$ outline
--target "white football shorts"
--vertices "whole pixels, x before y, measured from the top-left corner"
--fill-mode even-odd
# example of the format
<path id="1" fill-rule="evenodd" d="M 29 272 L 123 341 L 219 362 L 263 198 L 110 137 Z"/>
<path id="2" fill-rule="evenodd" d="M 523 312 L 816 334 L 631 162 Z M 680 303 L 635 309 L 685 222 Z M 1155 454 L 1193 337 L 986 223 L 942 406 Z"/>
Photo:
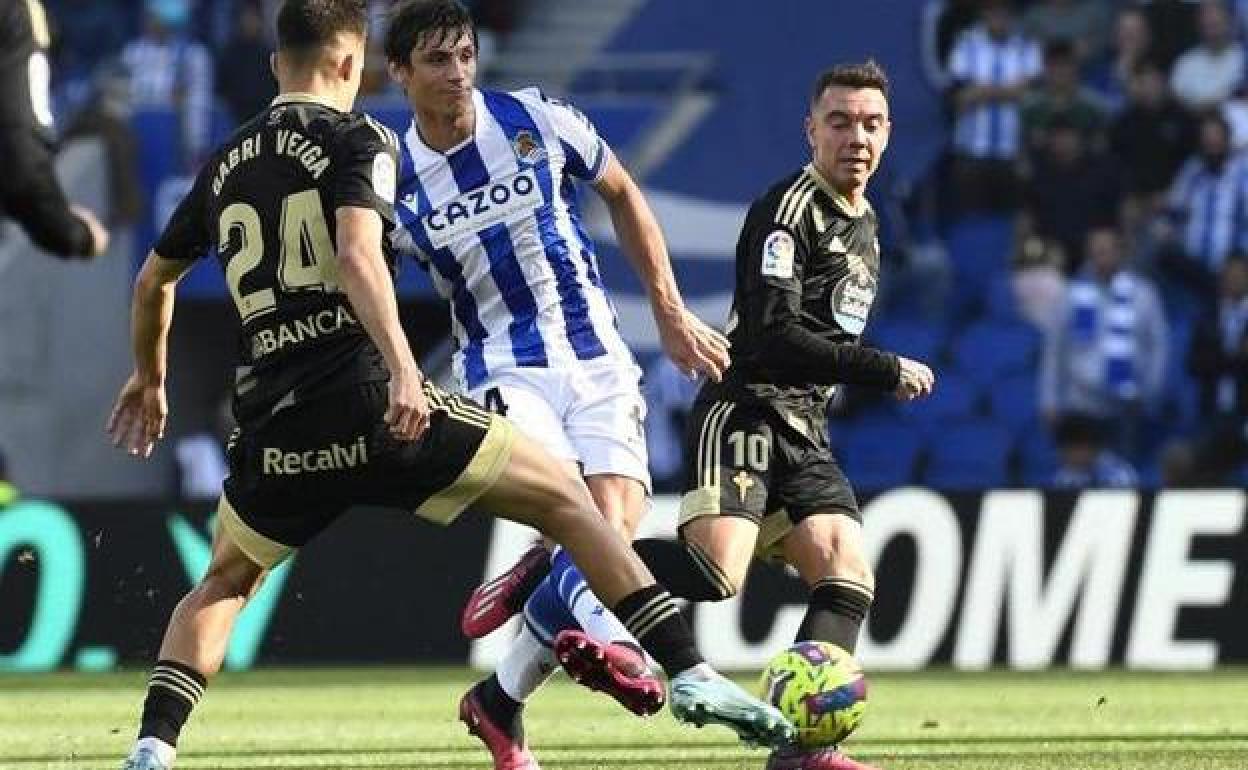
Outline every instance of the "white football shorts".
<path id="1" fill-rule="evenodd" d="M 491 411 L 502 414 L 515 424 L 523 434 L 539 442 L 557 458 L 579 463 L 584 476 L 612 474 L 639 480 L 649 494 L 651 486 L 644 430 L 646 404 L 640 392 L 641 369 L 631 362 L 608 357 L 555 368 L 517 367 L 493 370 L 486 382 L 466 392 L 473 400 Z"/>

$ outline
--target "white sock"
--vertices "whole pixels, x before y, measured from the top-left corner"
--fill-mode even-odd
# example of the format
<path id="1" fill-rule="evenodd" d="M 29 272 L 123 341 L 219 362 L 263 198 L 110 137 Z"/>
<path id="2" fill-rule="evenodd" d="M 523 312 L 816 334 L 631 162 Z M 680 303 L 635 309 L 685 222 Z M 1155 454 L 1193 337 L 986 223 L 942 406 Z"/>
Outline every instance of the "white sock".
<path id="1" fill-rule="evenodd" d="M 172 767 L 174 759 L 176 755 L 176 748 L 157 738 L 148 736 L 137 740 L 131 754 L 132 756 L 141 750 L 145 749 L 156 755 L 161 762 L 167 766 Z"/>
<path id="2" fill-rule="evenodd" d="M 641 649 L 640 645 L 635 638 L 610 610 L 606 608 L 594 593 L 587 588 L 577 594 L 574 603 L 569 609 L 587 635 L 600 642 L 626 642 Z"/>
<path id="3" fill-rule="evenodd" d="M 559 666 L 552 650 L 541 643 L 524 624 L 495 671 L 501 687 L 508 695 L 518 702 L 523 703 L 541 687 Z"/>
<path id="4" fill-rule="evenodd" d="M 562 582 L 557 592 L 562 596 L 571 596 L 572 601 L 567 603 L 571 613 L 586 634 L 601 643 L 626 642 L 640 649 L 642 648 L 635 638 L 610 610 L 606 608 L 589 587 L 587 582 L 575 572 L 570 571 L 561 577 Z"/>

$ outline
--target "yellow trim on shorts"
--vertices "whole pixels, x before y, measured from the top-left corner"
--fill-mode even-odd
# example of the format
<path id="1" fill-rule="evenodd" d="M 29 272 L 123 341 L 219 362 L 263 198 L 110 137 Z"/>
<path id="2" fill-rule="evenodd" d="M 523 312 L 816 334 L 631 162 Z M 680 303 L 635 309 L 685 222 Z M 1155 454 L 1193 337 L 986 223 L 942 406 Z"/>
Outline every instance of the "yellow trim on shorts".
<path id="1" fill-rule="evenodd" d="M 218 520 L 223 531 L 254 563 L 265 569 L 271 569 L 284 560 L 294 552 L 294 548 L 277 542 L 255 531 L 244 522 L 225 495 L 221 495 L 218 506 Z"/>
<path id="2" fill-rule="evenodd" d="M 706 486 L 689 491 L 681 498 L 678 524 L 678 528 L 698 518 L 706 516 L 715 516 L 721 514 L 720 501 L 720 491 L 718 486 Z"/>
<path id="3" fill-rule="evenodd" d="M 781 508 L 765 514 L 761 522 L 754 553 L 756 558 L 774 560 L 782 557 L 782 540 L 793 528 L 786 509 Z M 680 506 L 678 529 L 699 518 L 724 515 L 720 505 L 720 489 L 716 486 L 698 488 L 686 493 L 682 498 Z"/>
<path id="4" fill-rule="evenodd" d="M 417 515 L 433 522 L 445 525 L 450 523 L 470 505 L 495 484 L 509 461 L 517 430 L 509 421 L 491 414 L 486 434 L 472 459 L 453 483 L 425 501 L 416 511 Z"/>
<path id="5" fill-rule="evenodd" d="M 794 529 L 794 525 L 786 508 L 780 508 L 765 513 L 760 524 L 753 557 L 765 561 L 784 561 L 783 540 Z M 686 493 L 682 498 L 680 507 L 678 529 L 700 517 L 724 515 L 719 503 L 720 499 L 718 487 L 702 487 Z M 847 516 L 851 512 L 838 506 L 830 506 L 825 510 L 830 513 L 844 512 Z"/>
<path id="6" fill-rule="evenodd" d="M 755 546 L 755 557 L 761 560 L 771 560 L 778 561 L 783 560 L 783 539 L 794 529 L 793 524 L 786 509 L 781 508 L 765 514 Z"/>

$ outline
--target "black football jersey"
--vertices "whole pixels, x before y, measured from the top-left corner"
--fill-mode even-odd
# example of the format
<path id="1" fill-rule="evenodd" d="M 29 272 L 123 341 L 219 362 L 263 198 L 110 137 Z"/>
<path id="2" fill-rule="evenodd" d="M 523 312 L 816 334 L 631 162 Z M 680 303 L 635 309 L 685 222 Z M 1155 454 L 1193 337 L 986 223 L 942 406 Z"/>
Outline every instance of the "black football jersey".
<path id="1" fill-rule="evenodd" d="M 886 388 L 895 387 L 899 369 L 896 356 L 858 344 L 877 294 L 880 265 L 876 215 L 867 202 L 857 211 L 809 165 L 783 180 L 751 205 L 737 244 L 735 292 L 728 326 L 732 363 L 721 384 L 707 383 L 703 398 L 732 399 L 751 397 L 770 403 L 791 423 L 814 423 L 807 427 L 821 433 L 825 406 L 836 384 L 851 383 Z"/>
<path id="2" fill-rule="evenodd" d="M 345 206 L 372 208 L 381 215 L 387 236 L 394 225 L 393 203 L 397 172 L 398 136 L 367 115 L 342 112 L 303 94 L 286 94 L 240 128 L 207 162 L 154 247 L 163 258 L 195 259 L 215 250 L 241 323 L 234 400 L 235 415 L 243 429 L 257 427 L 282 408 L 355 384 L 389 379 L 383 359 L 356 316 L 338 282 L 336 246 L 336 209 Z M 384 236 L 382 246 L 392 270 L 396 264 Z"/>

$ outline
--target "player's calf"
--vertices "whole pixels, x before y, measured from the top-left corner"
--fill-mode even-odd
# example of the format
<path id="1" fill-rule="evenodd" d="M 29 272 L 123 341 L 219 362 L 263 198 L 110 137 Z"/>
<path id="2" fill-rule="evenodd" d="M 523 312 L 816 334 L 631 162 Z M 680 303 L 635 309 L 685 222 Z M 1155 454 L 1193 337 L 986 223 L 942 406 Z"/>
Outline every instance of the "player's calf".
<path id="1" fill-rule="evenodd" d="M 735 596 L 739 587 L 703 548 L 692 542 L 675 542 L 658 538 L 637 540 L 633 545 L 634 549 L 658 581 L 675 596 L 692 601 L 721 601 Z"/>

